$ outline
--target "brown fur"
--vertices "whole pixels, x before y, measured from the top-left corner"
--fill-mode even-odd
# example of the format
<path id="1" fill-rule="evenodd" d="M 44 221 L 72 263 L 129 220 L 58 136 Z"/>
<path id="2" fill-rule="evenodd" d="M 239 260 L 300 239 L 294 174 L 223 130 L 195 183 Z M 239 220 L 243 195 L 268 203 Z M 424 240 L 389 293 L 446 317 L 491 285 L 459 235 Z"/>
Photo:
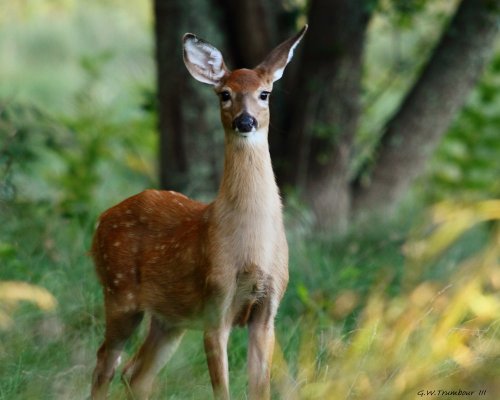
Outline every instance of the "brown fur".
<path id="1" fill-rule="evenodd" d="M 232 91 L 236 92 L 245 93 L 257 91 L 261 87 L 263 83 L 269 85 L 270 82 L 266 82 L 266 79 L 263 79 L 263 74 L 259 74 L 257 71 L 249 69 L 240 69 L 233 71 L 229 74 L 222 80 L 222 84 L 228 86 Z"/>

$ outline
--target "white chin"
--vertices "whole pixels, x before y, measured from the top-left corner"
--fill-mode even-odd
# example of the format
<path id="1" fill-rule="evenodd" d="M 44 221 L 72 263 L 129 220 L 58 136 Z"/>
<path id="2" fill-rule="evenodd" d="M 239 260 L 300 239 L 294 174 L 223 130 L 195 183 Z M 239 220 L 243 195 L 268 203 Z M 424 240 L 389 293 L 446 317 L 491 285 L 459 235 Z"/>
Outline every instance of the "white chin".
<path id="1" fill-rule="evenodd" d="M 252 131 L 248 132 L 241 132 L 235 131 L 236 136 L 240 139 L 240 143 L 243 144 L 243 143 L 251 145 L 255 145 L 260 144 L 267 143 L 267 136 L 266 131 L 261 129 L 257 130 L 253 129 Z"/>
<path id="2" fill-rule="evenodd" d="M 252 130 L 248 132 L 242 132 L 237 129 L 236 128 L 235 133 L 239 136 L 243 138 L 247 138 L 254 135 L 257 130 L 254 128 L 252 128 Z"/>

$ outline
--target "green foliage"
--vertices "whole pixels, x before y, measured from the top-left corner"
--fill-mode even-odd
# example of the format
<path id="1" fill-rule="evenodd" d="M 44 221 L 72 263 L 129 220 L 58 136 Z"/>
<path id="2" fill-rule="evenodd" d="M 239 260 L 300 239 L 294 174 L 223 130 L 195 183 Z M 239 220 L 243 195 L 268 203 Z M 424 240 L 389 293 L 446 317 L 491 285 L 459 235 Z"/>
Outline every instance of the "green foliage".
<path id="1" fill-rule="evenodd" d="M 389 0 L 380 2 L 368 28 L 364 56 L 364 66 L 362 82 L 362 111 L 359 129 L 355 139 L 355 150 L 351 168 L 353 176 L 374 160 L 375 150 L 387 122 L 397 111 L 402 101 L 412 86 L 426 62 L 455 8 L 456 3 L 445 0 L 425 1 L 413 0 L 402 2 Z"/>
<path id="2" fill-rule="evenodd" d="M 426 9 L 431 1 L 427 0 L 384 0 L 379 2 L 379 12 L 386 14 L 398 25 L 401 27 L 408 27 L 412 25 L 416 16 L 426 10 Z"/>
<path id="3" fill-rule="evenodd" d="M 0 103 L 0 202 L 9 200 L 14 197 L 16 190 L 14 182 L 14 171 L 18 169 L 26 173 L 30 173 L 30 165 L 38 159 L 40 151 L 50 149 L 54 150 L 60 146 L 63 135 L 62 131 L 57 124 L 41 111 L 38 107 L 19 104 L 13 104 L 6 101 Z"/>
<path id="4" fill-rule="evenodd" d="M 78 0 L 58 0 L 15 2 L 0 0 L 0 7 L 2 11 L 0 29 L 0 77 L 2 81 L 0 88 L 0 97 L 21 103 L 33 103 L 54 115 L 69 114 L 77 115 L 80 110 L 75 102 L 76 94 L 89 84 L 89 75 L 94 74 L 96 79 L 91 80 L 91 101 L 95 107 L 110 107 L 123 113 L 129 112 L 135 101 L 133 94 L 137 89 L 137 85 L 152 84 L 153 76 L 153 61 L 150 55 L 152 40 L 149 29 L 150 11 L 148 3 L 137 0 L 132 0 L 118 6 L 114 0 L 105 1 L 91 0 L 83 2 Z"/>
<path id="5" fill-rule="evenodd" d="M 78 2 L 62 1 L 44 5 L 32 3 L 17 7 L 11 3 L 1 7 L 8 16 L 0 27 L 0 76 L 5 83 L 0 89 L 0 131 L 0 187 L 3 199 L 31 204 L 48 202 L 62 214 L 68 217 L 77 216 L 83 223 L 88 216 L 118 200 L 120 196 L 113 196 L 114 191 L 131 194 L 155 183 L 154 148 L 156 141 L 154 129 L 155 120 L 150 106 L 152 87 L 152 62 L 146 56 L 151 37 L 144 28 L 147 20 L 144 7 L 137 2 L 128 2 L 126 11 L 111 2 L 86 2 L 85 8 Z M 128 46 L 116 46 L 115 35 Z M 107 193 L 99 189 L 105 181 Z"/>
<path id="6" fill-rule="evenodd" d="M 432 201 L 440 200 L 451 197 L 460 198 L 464 200 L 475 200 L 496 197 L 500 196 L 500 137 L 498 133 L 500 129 L 500 119 L 498 112 L 500 105 L 500 55 L 497 55 L 459 116 L 444 138 L 430 167 L 430 189 L 425 195 Z"/>

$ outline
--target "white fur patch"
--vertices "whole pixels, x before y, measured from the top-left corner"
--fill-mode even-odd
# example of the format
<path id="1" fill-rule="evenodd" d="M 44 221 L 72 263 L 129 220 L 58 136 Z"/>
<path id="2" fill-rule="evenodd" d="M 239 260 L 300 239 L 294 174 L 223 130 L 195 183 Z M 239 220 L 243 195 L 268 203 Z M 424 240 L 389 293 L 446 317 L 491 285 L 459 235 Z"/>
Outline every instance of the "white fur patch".
<path id="1" fill-rule="evenodd" d="M 287 60 L 287 64 L 291 61 L 292 57 L 293 57 L 295 48 L 297 47 L 300 42 L 302 37 L 300 39 L 295 42 L 292 46 L 289 51 Z"/>
<path id="2" fill-rule="evenodd" d="M 278 80 L 282 77 L 285 67 L 278 69 L 273 73 L 273 82 Z M 289 58 L 290 60 L 290 55 Z M 288 61 L 287 62 L 288 64 Z"/>
<path id="3" fill-rule="evenodd" d="M 255 128 L 250 132 L 244 133 L 238 132 L 238 134 L 240 138 L 240 140 L 244 142 L 243 144 L 257 145 L 267 143 L 267 130 L 265 129 L 261 129 L 255 130 Z"/>

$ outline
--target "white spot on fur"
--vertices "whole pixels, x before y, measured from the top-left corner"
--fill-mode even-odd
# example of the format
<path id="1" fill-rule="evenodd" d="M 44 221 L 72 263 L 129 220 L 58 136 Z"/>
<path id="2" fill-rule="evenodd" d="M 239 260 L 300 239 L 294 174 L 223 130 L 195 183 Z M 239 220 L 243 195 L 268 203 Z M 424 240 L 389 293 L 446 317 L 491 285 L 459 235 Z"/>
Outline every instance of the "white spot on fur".
<path id="1" fill-rule="evenodd" d="M 114 248 L 115 247 L 119 247 L 121 244 L 121 242 L 117 241 L 113 243 Z"/>
<path id="2" fill-rule="evenodd" d="M 128 305 L 123 307 L 122 308 L 122 312 L 126 313 L 134 309 L 133 308 L 133 307 Z"/>
<path id="3" fill-rule="evenodd" d="M 177 200 L 174 200 L 175 203 L 180 206 L 184 208 L 185 207 L 184 204 Z"/>

